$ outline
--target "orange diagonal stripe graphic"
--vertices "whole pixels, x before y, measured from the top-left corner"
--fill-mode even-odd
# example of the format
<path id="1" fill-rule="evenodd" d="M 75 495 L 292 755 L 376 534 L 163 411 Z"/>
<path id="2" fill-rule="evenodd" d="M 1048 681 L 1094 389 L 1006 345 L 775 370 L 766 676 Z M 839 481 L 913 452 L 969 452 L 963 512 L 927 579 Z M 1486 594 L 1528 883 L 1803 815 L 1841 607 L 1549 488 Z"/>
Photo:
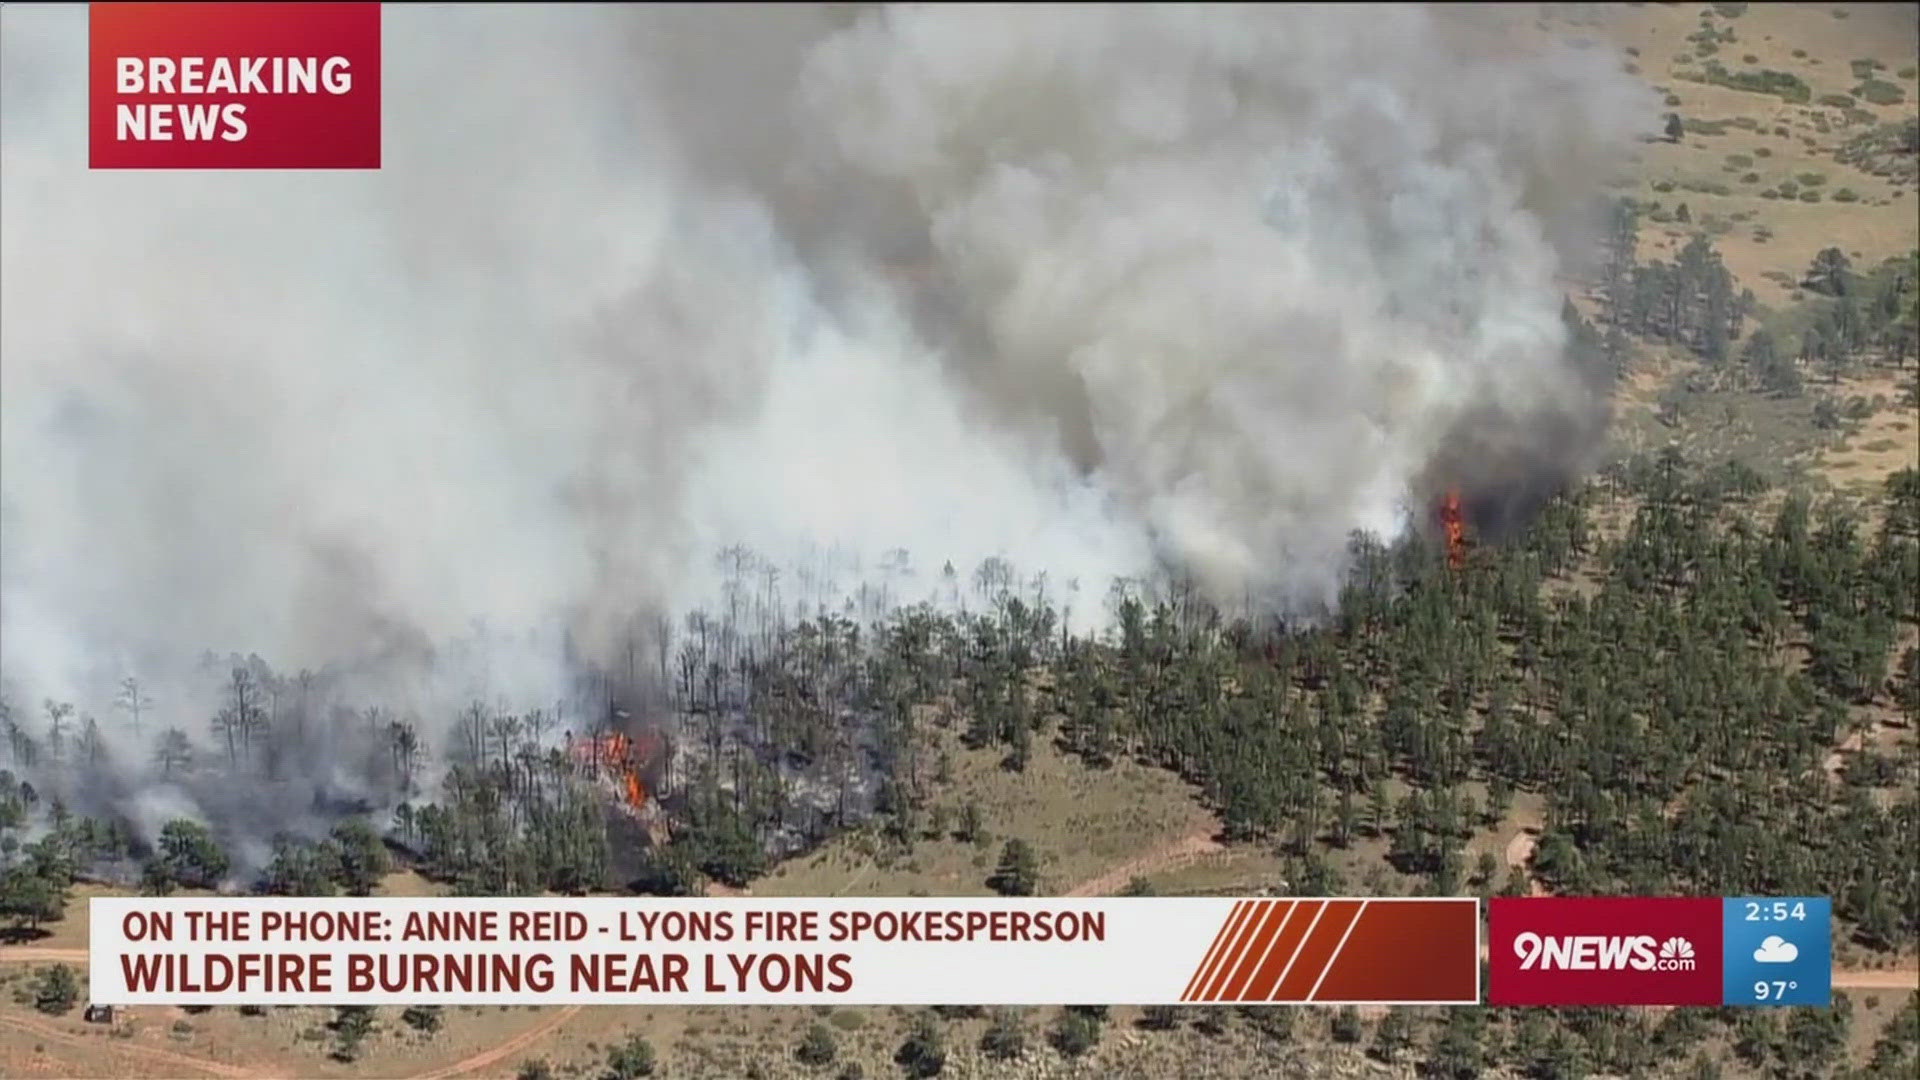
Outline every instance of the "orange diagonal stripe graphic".
<path id="1" fill-rule="evenodd" d="M 1361 905 L 1359 900 L 1333 900 L 1327 902 L 1315 927 L 1304 940 L 1294 963 L 1274 991 L 1275 1000 L 1304 1001 L 1309 991 L 1317 984 Z"/>
<path id="2" fill-rule="evenodd" d="M 1236 968 L 1247 947 L 1253 932 L 1272 905 L 1272 901 L 1254 901 L 1224 954 L 1221 965 L 1206 983 L 1201 993 L 1201 1000 L 1217 1000 L 1227 978 Z"/>
<path id="3" fill-rule="evenodd" d="M 1370 902 L 1356 915 L 1335 960 L 1329 962 L 1311 1001 L 1357 1002 L 1425 1001 L 1470 1003 L 1478 999 L 1479 961 L 1477 953 L 1479 906 L 1474 900 L 1431 899 Z"/>
<path id="4" fill-rule="evenodd" d="M 1286 960 L 1273 981 L 1273 987 L 1266 1000 L 1287 1000 L 1280 992 L 1296 964 L 1302 950 L 1315 933 L 1327 908 L 1326 901 L 1313 901 L 1311 919 L 1306 922 L 1293 945 L 1292 949 L 1287 952 Z M 1303 903 L 1303 916 L 1307 906 Z"/>
<path id="5" fill-rule="evenodd" d="M 1267 937 L 1248 972 L 1248 981 L 1235 996 L 1238 1001 L 1261 1001 L 1261 985 L 1273 981 L 1273 967 L 1282 962 L 1274 957 L 1283 957 L 1294 947 L 1292 943 L 1306 922 L 1301 913 L 1312 905 L 1296 900 L 1286 902 L 1286 919 L 1281 920 L 1281 927 Z"/>
<path id="6" fill-rule="evenodd" d="M 1319 976 L 1307 993 L 1304 1000 L 1309 1001 L 1315 1000 L 1327 976 L 1337 965 L 1340 957 L 1345 948 L 1354 928 L 1358 923 L 1361 916 L 1367 909 L 1367 901 L 1362 900 L 1354 909 L 1350 918 L 1346 920 L 1346 926 L 1326 963 L 1322 968 Z"/>
<path id="7" fill-rule="evenodd" d="M 1264 959 L 1273 941 L 1295 908 L 1294 901 L 1278 901 L 1270 903 L 1264 917 L 1249 940 L 1248 946 L 1233 974 L 1221 989 L 1222 1000 L 1239 1000 L 1249 981 Z"/>
<path id="8" fill-rule="evenodd" d="M 1220 956 L 1224 944 L 1250 904 L 1242 899 L 1234 904 L 1188 984 L 1181 997 L 1183 1001 L 1192 1000 L 1197 987 L 1210 975 Z"/>
<path id="9" fill-rule="evenodd" d="M 1321 905 L 1319 901 L 1304 900 L 1296 902 L 1287 922 L 1269 945 L 1267 952 L 1257 967 L 1255 975 L 1239 998 L 1246 1001 L 1267 1001 L 1285 966 L 1294 954 L 1298 944 Z"/>

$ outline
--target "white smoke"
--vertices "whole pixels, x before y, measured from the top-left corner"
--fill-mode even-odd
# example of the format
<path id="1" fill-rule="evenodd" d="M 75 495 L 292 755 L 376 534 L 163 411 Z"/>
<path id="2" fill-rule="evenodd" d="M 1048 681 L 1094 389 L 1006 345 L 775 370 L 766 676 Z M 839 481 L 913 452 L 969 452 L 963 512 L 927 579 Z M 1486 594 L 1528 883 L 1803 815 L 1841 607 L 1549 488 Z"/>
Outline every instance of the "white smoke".
<path id="1" fill-rule="evenodd" d="M 1521 39 L 1489 13 L 1350 6 L 679 8 L 389 6 L 385 12 L 385 166 L 372 173 L 90 172 L 85 167 L 85 11 L 10 5 L 0 12 L 0 514 L 0 663 L 24 696 L 92 700 L 128 669 L 157 676 L 208 649 L 257 652 L 278 667 L 421 660 L 484 622 L 483 673 L 451 676 L 461 689 L 550 701 L 563 673 L 562 638 L 606 651 L 641 610 L 678 610 L 714 594 L 713 550 L 743 542 L 780 564 L 834 550 L 865 567 L 905 548 L 923 595 L 948 561 L 964 575 L 990 555 L 1098 594 L 1111 578 L 1181 568 L 1222 598 L 1307 608 L 1329 597 L 1352 531 L 1401 532 L 1437 466 L 1471 474 L 1474 445 L 1553 471 L 1578 467 L 1599 402 L 1564 357 L 1557 275 L 1582 241 L 1596 183 L 1654 112 L 1614 55 Z"/>
<path id="2" fill-rule="evenodd" d="M 1470 411 L 1490 412 L 1556 457 L 1564 451 L 1542 421 L 1592 412 L 1587 386 L 1565 363 L 1548 212 L 1561 210 L 1569 187 L 1585 188 L 1646 118 L 1632 84 L 1598 55 L 1560 49 L 1505 62 L 1461 25 L 1419 8 L 1188 6 L 1113 9 L 913 7 L 872 12 L 815 51 L 803 84 L 807 108 L 845 165 L 905 186 L 924 218 L 931 247 L 987 346 L 961 361 L 1003 414 L 1063 429 L 1064 445 L 1122 500 L 1172 558 L 1230 597 L 1249 586 L 1287 603 L 1325 599 L 1355 528 L 1392 536 L 1403 527 L 1418 479 Z"/>

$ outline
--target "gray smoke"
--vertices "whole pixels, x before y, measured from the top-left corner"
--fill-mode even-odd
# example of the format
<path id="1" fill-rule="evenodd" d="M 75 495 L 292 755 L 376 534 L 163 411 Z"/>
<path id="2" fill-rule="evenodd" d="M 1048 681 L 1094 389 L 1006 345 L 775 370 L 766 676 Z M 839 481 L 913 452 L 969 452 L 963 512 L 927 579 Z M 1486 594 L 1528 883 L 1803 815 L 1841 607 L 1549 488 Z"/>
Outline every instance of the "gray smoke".
<path id="1" fill-rule="evenodd" d="M 1397 535 L 1441 482 L 1533 493 L 1579 470 L 1601 433 L 1604 401 L 1565 358 L 1559 273 L 1578 269 L 1590 238 L 1596 186 L 1653 118 L 1651 98 L 1608 51 L 1523 39 L 1503 13 L 1407 7 L 1018 7 L 785 8 L 771 27 L 754 12 L 662 11 L 639 33 L 655 99 L 683 104 L 685 159 L 715 184 L 747 184 L 772 211 L 834 312 L 857 320 L 877 287 L 908 311 L 977 425 L 1030 441 L 1021 453 L 1064 468 L 1082 506 L 1106 506 L 1107 540 L 1200 576 L 1216 596 L 1308 608 L 1329 598 L 1354 529 Z M 709 62 L 702 40 L 749 59 L 750 78 Z M 787 465 L 794 480 L 833 470 L 827 457 Z"/>
<path id="2" fill-rule="evenodd" d="M 1404 532 L 1439 482 L 1538 486 L 1582 467 L 1605 403 L 1564 357 L 1561 295 L 1588 242 L 1596 187 L 1656 113 L 1614 54 L 1539 41 L 1503 11 L 1385 7 L 390 7 L 385 14 L 385 166 L 377 173 L 87 172 L 84 11 L 9 5 L 0 14 L 0 305 L 1 664 L 17 699 L 72 698 L 112 725 L 111 686 L 129 670 L 161 685 L 207 650 L 257 652 L 278 667 L 363 671 L 366 694 L 437 717 L 471 696 L 549 703 L 566 681 L 568 648 L 607 657 L 644 613 L 677 612 L 715 595 L 714 549 L 738 542 L 808 573 L 822 599 L 903 548 L 921 569 L 898 590 L 909 601 L 935 592 L 935 568 L 998 557 L 1096 594 L 1113 578 L 1190 572 L 1219 599 L 1310 611 L 1336 588 L 1352 531 Z M 163 720 L 200 733 L 209 704 L 183 674 Z"/>

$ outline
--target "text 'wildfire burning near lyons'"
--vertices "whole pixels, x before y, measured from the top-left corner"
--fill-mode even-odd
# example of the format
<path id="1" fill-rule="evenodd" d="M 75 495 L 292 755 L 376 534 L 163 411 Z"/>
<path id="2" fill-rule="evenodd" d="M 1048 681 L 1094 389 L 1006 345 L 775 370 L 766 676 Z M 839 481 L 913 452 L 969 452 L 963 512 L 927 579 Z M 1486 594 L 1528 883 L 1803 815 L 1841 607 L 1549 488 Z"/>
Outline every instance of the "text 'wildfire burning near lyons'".
<path id="1" fill-rule="evenodd" d="M 4 294 L 0 577 L 12 771 L 72 805 L 116 816 L 151 842 L 164 820 L 196 817 L 248 838 L 237 858 L 263 861 L 274 833 L 401 803 L 447 761 L 467 760 L 540 785 L 549 751 L 593 763 L 635 815 L 721 736 L 664 730 L 657 702 L 751 732 L 757 715 L 730 686 L 806 620 L 842 615 L 857 629 L 911 605 L 979 610 L 1013 598 L 1074 634 L 1106 627 L 1113 583 L 1259 617 L 1314 618 L 1340 591 L 1356 534 L 1441 536 L 1459 559 L 1466 525 L 1510 519 L 1588 465 L 1605 419 L 1595 376 L 1568 358 L 1562 292 L 1592 247 L 1601 180 L 1654 119 L 1653 103 L 1610 53 L 1523 40 L 1498 11 L 1346 6 L 389 7 L 383 15 L 383 153 L 378 171 L 87 171 L 86 12 L 8 7 L 4 13 Z M 865 646 L 821 645 L 827 671 Z M 605 684 L 630 715 L 609 725 Z"/>

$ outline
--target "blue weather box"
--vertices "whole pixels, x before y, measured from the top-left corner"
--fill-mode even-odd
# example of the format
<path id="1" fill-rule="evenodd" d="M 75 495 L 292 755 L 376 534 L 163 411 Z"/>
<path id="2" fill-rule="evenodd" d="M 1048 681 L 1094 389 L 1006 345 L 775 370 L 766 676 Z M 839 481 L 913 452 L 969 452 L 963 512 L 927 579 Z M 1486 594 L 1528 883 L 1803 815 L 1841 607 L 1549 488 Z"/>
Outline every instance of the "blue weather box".
<path id="1" fill-rule="evenodd" d="M 1790 1006 L 1829 1006 L 1831 1002 L 1831 900 L 1825 897 L 1743 897 L 1724 899 L 1723 930 L 1723 999 L 1725 1005 Z"/>

